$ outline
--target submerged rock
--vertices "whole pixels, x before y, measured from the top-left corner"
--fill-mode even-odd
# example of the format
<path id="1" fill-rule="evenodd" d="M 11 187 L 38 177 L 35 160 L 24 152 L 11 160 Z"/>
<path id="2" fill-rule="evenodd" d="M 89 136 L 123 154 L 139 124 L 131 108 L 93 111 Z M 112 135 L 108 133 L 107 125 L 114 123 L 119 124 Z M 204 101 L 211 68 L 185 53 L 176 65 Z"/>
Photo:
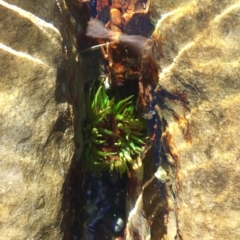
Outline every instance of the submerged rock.
<path id="1" fill-rule="evenodd" d="M 158 112 L 165 125 L 161 140 L 170 164 L 175 172 L 175 181 L 177 189 L 175 201 L 178 209 L 177 220 L 177 225 L 181 238 L 185 240 L 200 239 L 208 240 L 213 239 L 240 239 L 240 232 L 236 229 L 240 228 L 239 209 L 240 202 L 239 195 L 239 183 L 238 179 L 240 168 L 238 163 L 239 155 L 239 131 L 240 97 L 239 91 L 240 87 L 240 66 L 239 55 L 240 41 L 239 28 L 240 20 L 239 16 L 240 6 L 238 1 L 176 1 L 172 4 L 168 1 L 153 1 L 152 9 L 156 16 L 162 15 L 161 19 L 158 21 L 154 36 L 158 44 L 162 49 L 163 57 L 158 62 L 162 69 L 159 78 L 159 84 L 156 90 L 156 94 L 164 103 Z"/>
<path id="2" fill-rule="evenodd" d="M 142 194 L 140 194 L 133 209 L 132 210 L 129 214 L 127 227 L 126 228 L 126 240 L 143 239 L 149 240 L 151 239 L 150 228 L 149 224 L 148 224 L 146 219 L 143 215 L 142 213 L 143 209 Z"/>
<path id="3" fill-rule="evenodd" d="M 240 239 L 239 198 L 239 149 L 240 82 L 239 45 L 240 7 L 238 1 L 211 1 L 207 0 L 191 1 L 164 1 L 152 0 L 149 10 L 152 20 L 156 26 L 149 49 L 153 50 L 154 58 L 158 63 L 153 66 L 159 68 L 159 80 L 155 90 L 153 108 L 143 115 L 147 121 L 156 120 L 159 131 L 153 127 L 151 141 L 162 148 L 160 152 L 153 148 L 153 154 L 159 154 L 151 167 L 143 161 L 144 166 L 143 189 L 139 189 L 141 179 L 137 182 L 139 195 L 132 191 L 136 202 L 129 216 L 127 226 L 127 239 L 134 239 L 140 236 L 144 239 L 182 239 L 186 240 L 199 239 Z M 2 30 L 0 47 L 1 75 L 1 87 L 0 106 L 1 110 L 0 179 L 0 215 L 1 221 L 0 236 L 4 239 L 62 239 L 64 231 L 70 229 L 66 219 L 62 221 L 64 210 L 71 199 L 63 199 L 62 190 L 65 181 L 74 149 L 71 111 L 66 102 L 66 95 L 70 90 L 74 91 L 72 102 L 77 106 L 82 106 L 84 101 L 82 92 L 78 92 L 73 84 L 68 88 L 64 74 L 57 68 L 55 55 L 61 54 L 60 17 L 56 14 L 57 6 L 53 0 L 43 4 L 42 1 L 14 1 L 10 4 L 0 0 L 0 25 Z M 81 155 L 81 129 L 77 131 L 75 141 L 77 158 Z M 67 40 L 74 42 L 73 31 L 70 27 L 65 29 Z M 80 128 L 83 111 L 77 111 L 75 125 Z M 117 230 L 122 227 L 123 217 L 117 216 L 114 226 Z M 79 72 L 74 75 L 74 66 L 69 66 L 69 73 L 75 81 Z M 164 172 L 154 175 L 158 166 L 163 166 Z M 79 48 L 87 42 L 85 38 L 78 42 Z M 78 29 L 80 36 L 85 30 L 81 25 Z M 152 178 L 155 178 L 148 187 L 144 184 Z M 76 177 L 82 171 L 77 168 Z M 90 81 L 95 74 L 89 73 Z M 150 155 L 148 163 L 153 161 Z M 90 59 L 87 66 L 92 64 Z M 140 26 L 135 22 L 133 26 Z"/>
<path id="4" fill-rule="evenodd" d="M 63 92 L 65 88 L 64 81 L 60 84 L 56 82 L 57 76 L 57 66 L 54 61 L 55 56 L 61 53 L 61 37 L 59 31 L 52 23 L 56 20 L 60 21 L 55 14 L 55 0 L 44 2 L 40 1 L 22 1 L 14 5 L 15 0 L 10 4 L 4 1 L 0 1 L 0 13 L 1 41 L 0 45 L 1 85 L 0 105 L 1 113 L 1 123 L 0 130 L 1 134 L 0 151 L 0 214 L 1 224 L 0 233 L 1 239 L 61 239 L 62 235 L 61 225 L 62 217 L 61 211 L 62 205 L 62 188 L 73 152 L 73 131 L 71 125 L 68 106 Z"/>

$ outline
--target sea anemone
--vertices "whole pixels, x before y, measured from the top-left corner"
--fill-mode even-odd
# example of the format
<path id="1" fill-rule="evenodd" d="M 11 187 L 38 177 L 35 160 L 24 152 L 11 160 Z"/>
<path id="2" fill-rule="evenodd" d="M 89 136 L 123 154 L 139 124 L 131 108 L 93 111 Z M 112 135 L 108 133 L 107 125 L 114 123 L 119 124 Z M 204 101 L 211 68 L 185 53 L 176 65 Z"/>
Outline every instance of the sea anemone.
<path id="1" fill-rule="evenodd" d="M 109 171 L 118 170 L 121 176 L 124 172 L 128 172 L 135 160 L 139 157 L 143 150 L 143 146 L 145 145 L 145 140 L 144 136 L 145 132 L 145 124 L 143 120 L 136 117 L 134 104 L 133 101 L 133 95 L 120 101 L 115 101 L 115 98 L 109 98 L 102 84 L 101 83 L 97 90 L 94 91 L 95 87 L 90 87 L 90 89 L 86 95 L 86 118 L 83 131 L 84 141 L 84 145 L 82 159 L 85 167 L 89 170 L 95 173 L 99 173 L 104 169 L 109 169 Z"/>

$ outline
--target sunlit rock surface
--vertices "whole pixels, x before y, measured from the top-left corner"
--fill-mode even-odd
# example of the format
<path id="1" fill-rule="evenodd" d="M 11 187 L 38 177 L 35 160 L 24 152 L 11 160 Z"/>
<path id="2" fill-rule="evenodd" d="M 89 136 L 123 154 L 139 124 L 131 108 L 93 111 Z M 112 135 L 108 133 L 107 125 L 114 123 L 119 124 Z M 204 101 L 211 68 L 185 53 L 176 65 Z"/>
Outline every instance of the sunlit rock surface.
<path id="1" fill-rule="evenodd" d="M 158 186 L 164 194 L 160 200 L 154 191 L 158 182 L 154 179 L 139 198 L 129 217 L 128 226 L 146 238 L 156 239 L 211 240 L 240 239 L 240 220 L 239 175 L 240 167 L 238 163 L 239 157 L 240 79 L 239 53 L 240 45 L 240 5 L 238 1 L 206 1 L 167 1 L 151 0 L 150 13 L 156 28 L 152 38 L 158 45 L 155 57 L 159 65 L 159 84 L 155 92 L 164 100 L 157 112 L 165 124 L 161 141 L 164 146 L 169 163 L 168 174 L 171 178 L 166 184 L 172 183 L 173 194 L 169 191 L 171 184 L 165 188 L 162 183 Z M 1 136 L 0 149 L 0 239 L 61 239 L 63 230 L 60 229 L 62 218 L 62 187 L 74 149 L 72 139 L 71 118 L 64 94 L 67 89 L 63 79 L 58 82 L 56 61 L 61 53 L 61 37 L 57 29 L 61 21 L 58 17 L 55 1 L 14 0 L 6 2 L 0 0 L 0 46 L 1 90 L 0 99 L 1 119 L 0 132 Z M 158 213 L 169 205 L 169 212 L 161 215 L 165 217 L 163 224 L 158 217 Z M 145 211 L 153 216 L 151 221 L 145 219 Z M 150 179 L 154 174 L 154 170 L 148 177 Z"/>
<path id="2" fill-rule="evenodd" d="M 68 107 L 64 95 L 64 85 L 60 86 L 57 82 L 57 67 L 54 56 L 61 54 L 61 38 L 57 28 L 57 18 L 55 0 L 50 1 L 12 1 L 0 1 L 0 27 L 1 31 L 0 44 L 0 65 L 1 71 L 0 92 L 0 113 L 1 119 L 0 132 L 1 136 L 0 145 L 0 239 L 61 239 L 62 235 L 60 228 L 62 217 L 61 209 L 62 203 L 62 189 L 64 180 L 73 152 L 73 146 L 71 125 Z"/>
<path id="3" fill-rule="evenodd" d="M 196 240 L 200 239 L 209 240 L 240 239 L 240 200 L 239 193 L 240 189 L 239 176 L 240 171 L 239 158 L 240 135 L 239 131 L 240 109 L 240 28 L 240 1 L 217 1 L 203 0 L 201 1 L 154 1 L 151 7 L 155 20 L 161 15 L 154 34 L 158 44 L 162 43 L 162 52 L 163 58 L 159 58 L 159 54 L 156 54 L 161 72 L 159 78 L 158 92 L 164 92 L 164 105 L 160 112 L 160 117 L 166 120 L 166 124 L 162 139 L 170 164 L 176 172 L 175 181 L 177 192 L 176 202 L 177 206 L 177 224 L 179 233 L 183 240 Z M 172 235 L 168 231 L 168 236 Z"/>

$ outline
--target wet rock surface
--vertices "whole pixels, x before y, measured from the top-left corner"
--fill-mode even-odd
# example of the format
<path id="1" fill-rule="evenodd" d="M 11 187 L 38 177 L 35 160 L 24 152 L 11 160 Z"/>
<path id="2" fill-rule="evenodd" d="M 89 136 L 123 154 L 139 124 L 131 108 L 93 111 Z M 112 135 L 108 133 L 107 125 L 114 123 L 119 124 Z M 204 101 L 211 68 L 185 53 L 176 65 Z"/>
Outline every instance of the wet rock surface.
<path id="1" fill-rule="evenodd" d="M 54 57 L 61 52 L 61 36 L 54 24 L 58 25 L 55 13 L 55 1 L 48 1 L 44 4 L 40 1 L 0 1 L 0 18 L 1 40 L 0 46 L 1 90 L 0 100 L 1 118 L 0 135 L 1 133 L 0 148 L 0 226 L 0 239 L 61 239 L 62 235 L 61 225 L 62 217 L 61 213 L 62 203 L 62 187 L 73 153 L 73 131 L 70 119 L 70 114 L 64 93 L 64 83 L 56 91 L 57 67 Z"/>
<path id="2" fill-rule="evenodd" d="M 157 90 L 160 94 L 164 92 L 164 104 L 159 115 L 166 123 L 161 140 L 166 151 L 169 162 L 175 163 L 174 167 L 176 171 L 175 180 L 178 186 L 176 202 L 178 207 L 177 222 L 182 239 L 238 239 L 240 234 L 238 230 L 240 224 L 238 216 L 239 212 L 238 182 L 239 168 L 238 160 L 239 156 L 238 146 L 239 142 L 239 106 L 240 102 L 239 91 L 239 56 L 238 52 L 240 39 L 239 30 L 239 3 L 235 1 L 228 2 L 224 1 L 209 1 L 175 1 L 172 5 L 169 1 L 153 2 L 152 11 L 163 16 L 158 22 L 155 32 L 156 39 L 162 42 L 163 58 L 158 61 L 161 68 Z M 175 99 L 170 97 L 175 95 Z"/>
<path id="3" fill-rule="evenodd" d="M 150 125 L 149 134 L 151 148 L 143 159 L 143 175 L 130 176 L 127 191 L 120 179 L 113 185 L 107 175 L 103 177 L 90 176 L 85 180 L 79 161 L 82 141 L 81 128 L 84 115 L 83 111 L 75 111 L 84 106 L 83 91 L 84 82 L 90 81 L 100 73 L 106 74 L 105 62 L 99 62 L 99 55 L 81 56 L 76 62 L 76 44 L 81 51 L 95 45 L 97 41 L 86 36 L 90 8 L 78 12 L 80 2 L 69 0 L 68 4 L 73 10 L 69 16 L 63 4 L 60 10 L 53 1 L 42 2 L 24 1 L 0 1 L 0 27 L 5 30 L 1 36 L 0 53 L 2 75 L 0 104 L 1 112 L 1 173 L 0 178 L 1 186 L 0 209 L 1 223 L 0 236 L 6 239 L 59 239 L 90 238 L 102 239 L 102 236 L 117 237 L 125 235 L 125 239 L 205 239 L 239 239 L 239 171 L 239 134 L 238 127 L 240 106 L 239 85 L 239 17 L 240 7 L 238 1 L 151 1 L 148 12 L 151 17 L 151 23 L 143 8 L 145 2 L 139 1 L 143 19 L 147 18 L 149 25 L 145 33 L 142 28 L 133 33 L 148 37 L 152 29 L 152 23 L 157 24 L 151 40 L 146 46 L 146 52 L 151 51 L 150 57 L 145 59 L 144 66 L 154 70 L 142 72 L 146 79 L 154 79 L 152 88 L 142 92 L 142 96 L 151 99 L 143 115 Z M 137 61 L 126 61 L 132 70 L 126 75 L 116 63 L 113 73 L 121 72 L 115 81 L 120 85 L 129 77 L 138 81 L 138 71 L 142 66 L 139 60 L 139 53 L 134 53 L 130 44 L 128 50 L 133 57 L 138 56 Z M 122 26 L 119 17 L 111 22 L 113 29 L 122 28 L 127 34 L 131 34 L 131 28 L 139 27 L 139 23 L 133 20 Z M 64 68 L 58 69 L 56 62 L 62 52 L 59 28 L 63 37 L 63 44 L 66 48 L 68 60 Z M 100 19 L 105 23 L 109 20 L 108 7 L 102 2 Z M 74 116 L 75 136 L 73 141 L 73 113 L 66 103 L 67 99 L 75 107 Z M 119 219 L 123 220 L 127 230 L 117 235 L 115 229 L 123 224 Z M 96 68 L 92 73 L 87 70 L 92 62 Z M 123 35 L 122 40 L 133 40 Z M 60 18 L 55 10 L 64 14 Z M 116 211 L 116 216 L 107 216 Z M 157 172 L 160 165 L 163 172 Z M 75 21 L 83 24 L 75 26 Z M 115 56 L 119 57 L 120 53 L 116 51 Z M 126 197 L 122 199 L 121 190 Z M 97 67 L 103 64 L 103 70 Z M 87 74 L 86 80 L 81 74 Z M 152 57 L 156 63 L 150 62 Z M 135 43 L 140 38 L 134 38 Z M 119 58 L 119 64 L 124 58 Z M 126 199 L 126 214 L 124 207 Z"/>

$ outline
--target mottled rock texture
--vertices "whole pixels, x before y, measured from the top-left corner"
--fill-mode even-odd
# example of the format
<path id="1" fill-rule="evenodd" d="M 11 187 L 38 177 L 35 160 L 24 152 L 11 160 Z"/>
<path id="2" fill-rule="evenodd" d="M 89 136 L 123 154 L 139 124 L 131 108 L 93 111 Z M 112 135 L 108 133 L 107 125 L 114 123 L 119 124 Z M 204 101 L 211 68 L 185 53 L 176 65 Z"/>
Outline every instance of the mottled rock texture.
<path id="1" fill-rule="evenodd" d="M 240 157 L 240 135 L 239 131 L 240 107 L 240 7 L 239 1 L 220 1 L 201 0 L 197 1 L 152 1 L 151 12 L 155 19 L 161 18 L 158 22 L 154 35 L 162 51 L 163 58 L 156 54 L 161 72 L 159 78 L 159 85 L 157 91 L 165 101 L 159 112 L 161 119 L 165 121 L 165 126 L 161 141 L 164 145 L 169 162 L 175 172 L 177 214 L 178 230 L 183 240 L 196 240 L 200 239 L 209 240 L 240 239 L 240 197 L 239 193 L 240 189 L 239 177 L 240 169 L 239 161 Z M 168 231 L 168 236 L 172 235 Z"/>
<path id="2" fill-rule="evenodd" d="M 64 79 L 58 82 L 58 69 L 54 56 L 61 54 L 61 36 L 57 29 L 60 21 L 57 15 L 57 10 L 54 0 L 40 1 L 26 1 L 0 1 L 0 27 L 1 31 L 0 44 L 0 67 L 1 71 L 0 92 L 0 117 L 1 121 L 0 132 L 0 238 L 5 240 L 16 239 L 61 239 L 62 233 L 60 227 L 62 219 L 62 190 L 64 181 L 73 153 L 73 133 L 69 110 L 64 93 Z"/>

